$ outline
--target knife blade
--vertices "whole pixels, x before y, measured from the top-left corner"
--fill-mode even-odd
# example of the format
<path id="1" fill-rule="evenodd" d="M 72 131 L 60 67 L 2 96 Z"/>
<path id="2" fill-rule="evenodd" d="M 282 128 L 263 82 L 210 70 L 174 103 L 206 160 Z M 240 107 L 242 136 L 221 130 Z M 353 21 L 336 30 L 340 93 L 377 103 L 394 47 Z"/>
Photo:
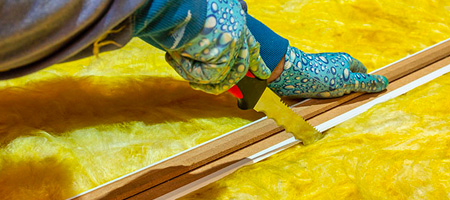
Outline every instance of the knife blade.
<path id="1" fill-rule="evenodd" d="M 305 145 L 310 144 L 322 138 L 322 134 L 300 116 L 283 102 L 280 97 L 267 87 L 267 80 L 260 79 L 254 76 L 251 72 L 247 72 L 246 76 L 230 89 L 228 91 L 237 98 L 239 108 L 244 110 L 253 109 L 259 112 L 263 112 L 267 117 L 272 119 L 276 122 L 278 126 L 282 126 L 286 131 L 291 133 Z"/>

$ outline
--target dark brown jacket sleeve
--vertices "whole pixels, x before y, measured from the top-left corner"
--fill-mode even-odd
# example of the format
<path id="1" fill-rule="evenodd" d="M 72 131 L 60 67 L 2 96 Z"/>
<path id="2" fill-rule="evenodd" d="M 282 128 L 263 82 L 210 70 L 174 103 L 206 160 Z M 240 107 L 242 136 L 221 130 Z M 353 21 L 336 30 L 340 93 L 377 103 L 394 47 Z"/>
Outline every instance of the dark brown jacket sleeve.
<path id="1" fill-rule="evenodd" d="M 92 43 L 109 31 L 118 27 L 124 27 L 120 32 L 108 35 L 104 40 L 112 40 L 120 44 L 124 44 L 130 40 L 132 32 L 131 21 L 131 16 L 134 11 L 144 4 L 145 0 L 1 0 L 0 6 L 0 79 L 6 79 L 21 76 L 69 59 L 80 58 L 85 56 L 92 55 Z M 102 50 L 107 50 L 116 46 L 110 45 L 106 47 L 102 47 Z"/>

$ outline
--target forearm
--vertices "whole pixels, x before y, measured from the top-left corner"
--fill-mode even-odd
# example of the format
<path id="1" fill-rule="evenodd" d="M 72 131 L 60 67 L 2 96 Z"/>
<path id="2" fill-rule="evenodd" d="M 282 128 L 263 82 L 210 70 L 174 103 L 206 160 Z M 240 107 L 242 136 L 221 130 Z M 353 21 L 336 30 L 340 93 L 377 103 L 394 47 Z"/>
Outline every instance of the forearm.
<path id="1" fill-rule="evenodd" d="M 284 55 L 280 60 L 276 67 L 272 70 L 271 76 L 267 79 L 267 82 L 270 83 L 279 77 L 280 77 L 280 76 L 284 69 L 285 60 Z"/>
<path id="2" fill-rule="evenodd" d="M 280 36 L 264 24 L 253 17 L 247 13 L 247 26 L 254 36 L 256 40 L 260 43 L 260 53 L 262 58 L 266 64 L 268 68 L 272 71 L 271 75 L 267 80 L 269 83 L 279 77 L 283 70 L 284 62 L 284 58 L 286 51 L 287 47 L 289 44 L 288 40 Z"/>
<path id="3" fill-rule="evenodd" d="M 285 55 L 287 48 L 289 44 L 288 40 L 280 36 L 273 31 L 268 27 L 250 15 L 248 13 L 246 17 L 247 19 L 247 26 L 254 36 L 256 40 L 260 43 L 260 53 L 262 58 L 268 67 L 273 71 Z"/>

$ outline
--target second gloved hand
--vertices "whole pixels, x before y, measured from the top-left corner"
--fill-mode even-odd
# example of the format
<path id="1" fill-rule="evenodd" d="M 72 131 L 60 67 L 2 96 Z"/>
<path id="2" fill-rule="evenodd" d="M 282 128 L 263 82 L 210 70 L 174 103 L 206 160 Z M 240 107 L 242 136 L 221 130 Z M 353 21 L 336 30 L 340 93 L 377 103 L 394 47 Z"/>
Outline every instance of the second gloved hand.
<path id="1" fill-rule="evenodd" d="M 389 81 L 383 76 L 377 75 L 366 74 L 366 69 L 363 64 L 346 53 L 329 53 L 309 54 L 305 53 L 294 47 L 288 46 L 285 58 L 285 62 L 283 71 L 279 77 L 268 85 L 270 88 L 280 96 L 300 98 L 328 98 L 339 97 L 352 92 L 366 92 L 370 93 L 383 91 L 387 86 Z"/>
<path id="2" fill-rule="evenodd" d="M 266 79 L 270 76 L 271 72 L 264 63 L 259 53 L 259 44 L 247 28 L 245 18 L 245 14 L 237 0 L 209 0 L 208 3 L 206 21 L 203 29 L 199 35 L 185 45 L 178 49 L 172 50 L 168 50 L 166 54 L 166 60 L 184 79 L 188 80 L 193 88 L 214 94 L 218 94 L 226 91 L 243 78 L 248 70 L 260 79 Z"/>

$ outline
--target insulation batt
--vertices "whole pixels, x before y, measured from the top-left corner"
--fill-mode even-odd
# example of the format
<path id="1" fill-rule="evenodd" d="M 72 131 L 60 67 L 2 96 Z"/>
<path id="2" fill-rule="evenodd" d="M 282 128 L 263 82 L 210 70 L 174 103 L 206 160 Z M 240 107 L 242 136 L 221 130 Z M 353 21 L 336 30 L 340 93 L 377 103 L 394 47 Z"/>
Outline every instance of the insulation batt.
<path id="1" fill-rule="evenodd" d="M 64 199 L 72 196 L 213 138 L 261 117 L 258 113 L 238 110 L 232 95 L 213 96 L 190 90 L 188 84 L 180 79 L 164 61 L 163 53 L 135 39 L 123 49 L 103 54 L 98 59 L 90 58 L 54 66 L 28 76 L 0 83 L 0 199 Z M 450 76 L 446 75 L 409 93 L 375 107 L 363 114 L 328 131 L 325 138 L 310 146 L 296 146 L 257 164 L 246 167 L 233 174 L 190 195 L 185 199 L 441 199 L 450 199 L 450 110 L 449 105 Z M 249 12 L 290 41 L 292 45 L 310 53 L 332 51 L 346 52 L 359 59 L 372 71 L 450 37 L 450 0 L 389 1 L 385 0 L 350 0 L 332 1 L 320 0 L 264 1 L 248 0 Z"/>

